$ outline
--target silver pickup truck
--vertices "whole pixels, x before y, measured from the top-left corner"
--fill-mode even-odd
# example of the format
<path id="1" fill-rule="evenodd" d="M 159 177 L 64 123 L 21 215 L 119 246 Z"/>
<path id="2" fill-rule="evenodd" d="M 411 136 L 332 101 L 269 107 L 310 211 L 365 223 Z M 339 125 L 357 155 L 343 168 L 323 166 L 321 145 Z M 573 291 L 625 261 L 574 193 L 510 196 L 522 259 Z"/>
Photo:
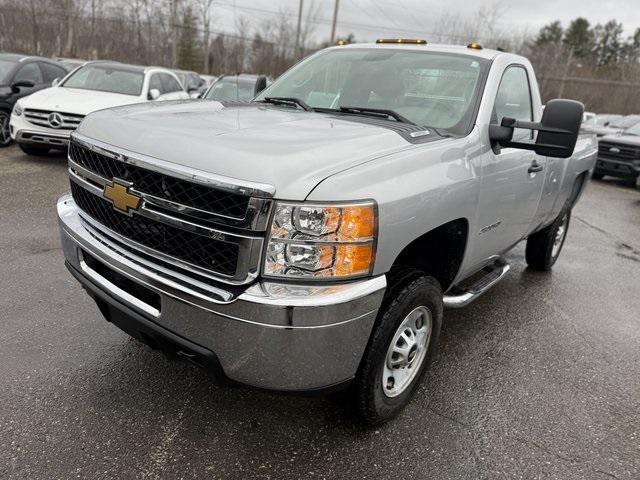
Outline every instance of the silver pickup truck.
<path id="1" fill-rule="evenodd" d="M 57 202 L 66 266 L 94 299 L 108 321 L 170 357 L 192 362 L 221 379 L 271 390 L 329 392 L 346 387 L 362 420 L 375 425 L 395 416 L 409 400 L 436 349 L 444 307 L 464 307 L 501 279 L 510 268 L 503 255 L 524 239 L 529 268 L 549 271 L 559 255 L 569 227 L 571 210 L 588 181 L 596 159 L 595 136 L 578 136 L 583 107 L 578 101 L 553 100 L 543 110 L 534 72 L 526 58 L 473 45 L 467 47 L 427 45 L 424 41 L 395 40 L 366 44 L 332 47 L 312 55 L 288 71 L 247 105 L 199 101 L 124 106 L 87 115 L 69 142 L 70 192 Z"/>

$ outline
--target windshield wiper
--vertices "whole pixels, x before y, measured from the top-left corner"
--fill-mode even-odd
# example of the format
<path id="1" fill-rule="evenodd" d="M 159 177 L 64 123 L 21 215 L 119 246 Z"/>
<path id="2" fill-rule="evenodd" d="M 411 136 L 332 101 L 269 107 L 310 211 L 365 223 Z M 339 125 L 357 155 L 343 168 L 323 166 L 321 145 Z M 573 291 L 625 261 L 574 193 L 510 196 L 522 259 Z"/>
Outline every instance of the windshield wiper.
<path id="1" fill-rule="evenodd" d="M 381 109 L 365 107 L 358 107 L 342 106 L 337 109 L 341 112 L 373 116 L 386 118 L 390 117 L 394 119 L 399 122 L 413 125 L 417 125 L 416 124 L 393 110 L 389 109 Z"/>
<path id="2" fill-rule="evenodd" d="M 262 100 L 259 100 L 260 102 L 276 104 L 277 105 L 295 105 L 300 106 L 303 110 L 308 111 L 314 110 L 307 104 L 303 100 L 293 97 L 266 97 Z"/>

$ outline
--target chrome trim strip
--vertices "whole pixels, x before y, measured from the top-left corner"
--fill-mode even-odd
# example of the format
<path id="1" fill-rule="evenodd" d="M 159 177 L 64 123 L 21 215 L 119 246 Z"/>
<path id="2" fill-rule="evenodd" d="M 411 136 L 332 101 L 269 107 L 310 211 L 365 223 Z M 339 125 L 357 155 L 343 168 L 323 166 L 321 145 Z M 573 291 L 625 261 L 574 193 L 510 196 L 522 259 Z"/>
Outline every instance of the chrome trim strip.
<path id="1" fill-rule="evenodd" d="M 248 229 L 258 231 L 262 231 L 266 230 L 272 201 L 267 199 L 251 197 L 244 218 L 234 217 L 224 215 L 213 212 L 200 209 L 162 198 L 146 193 L 135 188 L 134 183 L 131 192 L 142 197 L 146 204 L 153 205 L 163 208 L 207 222 L 216 223 L 242 229 Z M 74 173 L 80 177 L 84 177 L 102 186 L 113 184 L 113 181 L 84 167 L 73 160 L 68 153 L 68 161 L 70 168 L 70 174 Z"/>
<path id="2" fill-rule="evenodd" d="M 444 306 L 448 308 L 461 308 L 467 306 L 489 290 L 492 287 L 497 283 L 507 274 L 510 269 L 510 265 L 507 263 L 499 267 L 500 271 L 499 276 L 489 283 L 480 291 L 468 291 L 459 295 L 444 295 L 443 300 Z"/>
<path id="3" fill-rule="evenodd" d="M 170 162 L 146 155 L 129 151 L 85 136 L 77 132 L 73 132 L 71 136 L 72 140 L 97 153 L 108 156 L 114 159 L 167 175 L 223 190 L 248 196 L 272 198 L 275 193 L 275 187 L 268 184 L 247 181 L 206 172 Z"/>
<path id="4" fill-rule="evenodd" d="M 57 138 L 68 141 L 70 137 L 70 131 L 66 132 L 55 133 L 47 131 L 35 130 L 22 129 L 17 132 L 17 136 L 23 135 L 25 134 L 36 135 L 44 137 L 48 137 Z"/>
<path id="5" fill-rule="evenodd" d="M 79 255 L 80 266 L 84 273 L 92 280 L 104 289 L 110 292 L 132 306 L 156 318 L 160 316 L 160 311 L 135 297 L 109 281 L 97 272 L 88 266 L 84 260 L 81 251 Z"/>
<path id="6" fill-rule="evenodd" d="M 95 229 L 125 245 L 149 255 L 157 257 L 166 262 L 204 277 L 221 282 L 239 285 L 250 283 L 257 277 L 262 255 L 263 238 L 236 234 L 220 231 L 215 229 L 194 224 L 148 209 L 143 204 L 139 210 L 132 212 L 144 217 L 221 241 L 236 244 L 239 249 L 235 275 L 231 276 L 193 264 L 148 247 L 121 235 L 93 219 L 87 214 L 83 215 L 83 220 L 91 225 Z M 70 170 L 70 179 L 75 183 L 98 197 L 102 198 L 102 189 L 83 179 Z"/>

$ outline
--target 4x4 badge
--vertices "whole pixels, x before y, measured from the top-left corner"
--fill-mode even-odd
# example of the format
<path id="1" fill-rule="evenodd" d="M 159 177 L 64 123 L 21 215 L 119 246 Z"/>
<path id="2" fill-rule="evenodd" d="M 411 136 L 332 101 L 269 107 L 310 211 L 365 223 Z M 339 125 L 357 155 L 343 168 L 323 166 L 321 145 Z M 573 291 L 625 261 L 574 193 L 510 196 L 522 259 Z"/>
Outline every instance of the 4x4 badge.
<path id="1" fill-rule="evenodd" d="M 129 192 L 130 184 L 127 182 L 121 182 L 114 178 L 112 185 L 105 185 L 103 192 L 103 196 L 112 203 L 114 209 L 130 215 L 132 210 L 137 210 L 140 206 L 142 198 Z"/>

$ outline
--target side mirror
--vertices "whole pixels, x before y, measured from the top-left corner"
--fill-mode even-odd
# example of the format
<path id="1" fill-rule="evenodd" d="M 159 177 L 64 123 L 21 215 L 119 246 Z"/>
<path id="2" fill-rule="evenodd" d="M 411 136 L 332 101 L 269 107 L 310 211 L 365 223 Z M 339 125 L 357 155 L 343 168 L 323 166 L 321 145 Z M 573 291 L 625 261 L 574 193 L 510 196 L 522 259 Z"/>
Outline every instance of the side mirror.
<path id="1" fill-rule="evenodd" d="M 148 93 L 148 99 L 151 100 L 155 100 L 159 98 L 160 96 L 160 91 L 157 89 L 150 89 Z"/>
<path id="2" fill-rule="evenodd" d="M 54 87 L 58 85 L 60 83 L 61 79 L 62 78 L 58 77 L 53 80 L 51 85 Z"/>
<path id="3" fill-rule="evenodd" d="M 262 76 L 257 79 L 255 90 L 255 95 L 259 94 L 261 92 L 266 89 L 267 85 L 267 81 L 266 77 Z"/>
<path id="4" fill-rule="evenodd" d="M 25 80 L 22 81 L 18 81 L 11 84 L 11 89 L 14 93 L 18 93 L 20 92 L 20 88 L 24 87 L 25 88 L 32 88 L 36 85 L 33 81 Z"/>
<path id="5" fill-rule="evenodd" d="M 510 147 L 536 151 L 539 155 L 558 158 L 569 158 L 573 153 L 579 133 L 584 111 L 584 105 L 578 101 L 557 99 L 548 102 L 544 110 L 541 122 L 533 122 L 521 121 L 505 117 L 499 125 L 490 124 L 489 129 L 490 140 L 494 146 Z M 512 142 L 513 134 L 515 128 L 534 130 L 538 132 L 536 143 Z"/>

